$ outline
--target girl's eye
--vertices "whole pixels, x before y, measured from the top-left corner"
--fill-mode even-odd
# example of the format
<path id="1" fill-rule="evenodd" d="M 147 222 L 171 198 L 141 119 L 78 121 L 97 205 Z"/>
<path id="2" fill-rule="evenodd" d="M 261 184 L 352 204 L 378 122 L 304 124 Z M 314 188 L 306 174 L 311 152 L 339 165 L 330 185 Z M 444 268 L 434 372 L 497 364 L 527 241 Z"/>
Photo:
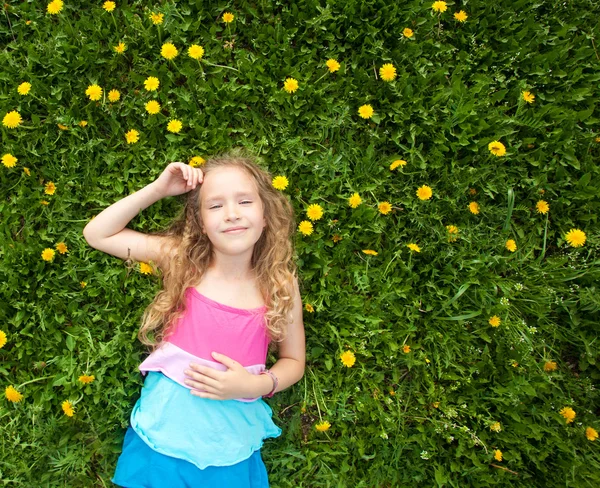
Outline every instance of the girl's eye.
<path id="1" fill-rule="evenodd" d="M 249 204 L 253 202 L 251 201 L 243 201 L 239 203 L 243 204 Z M 211 207 L 208 209 L 213 209 L 221 207 L 221 205 L 215 205 Z"/>
<path id="2" fill-rule="evenodd" d="M 253 203 L 250 201 L 244 201 L 240 203 L 244 204 L 247 203 Z"/>

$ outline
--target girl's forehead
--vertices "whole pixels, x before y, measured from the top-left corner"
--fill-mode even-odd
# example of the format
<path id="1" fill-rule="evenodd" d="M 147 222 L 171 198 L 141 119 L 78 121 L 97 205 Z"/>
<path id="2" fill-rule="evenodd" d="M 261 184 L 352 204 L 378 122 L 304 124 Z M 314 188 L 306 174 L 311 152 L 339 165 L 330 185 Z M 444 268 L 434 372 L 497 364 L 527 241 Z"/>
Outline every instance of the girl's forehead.
<path id="1" fill-rule="evenodd" d="M 257 192 L 257 186 L 252 176 L 242 169 L 234 167 L 226 167 L 212 170 L 206 173 L 201 188 L 201 195 L 203 200 L 211 199 L 217 197 L 230 193 L 243 192 L 243 191 L 253 193 Z"/>

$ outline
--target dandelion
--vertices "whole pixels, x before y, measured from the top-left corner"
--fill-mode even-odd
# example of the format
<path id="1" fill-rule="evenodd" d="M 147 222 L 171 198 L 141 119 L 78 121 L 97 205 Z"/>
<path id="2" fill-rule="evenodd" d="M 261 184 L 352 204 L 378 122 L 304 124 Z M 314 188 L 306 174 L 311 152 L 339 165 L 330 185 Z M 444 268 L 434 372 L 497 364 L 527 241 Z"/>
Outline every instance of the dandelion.
<path id="1" fill-rule="evenodd" d="M 544 214 L 548 213 L 549 209 L 549 205 L 546 201 L 542 200 L 539 200 L 536 204 L 536 209 L 538 213 Z"/>
<path id="2" fill-rule="evenodd" d="M 446 228 L 449 235 L 448 236 L 448 242 L 455 242 L 458 238 L 457 233 L 458 235 L 459 230 L 457 226 L 453 225 L 447 225 Z"/>
<path id="3" fill-rule="evenodd" d="M 24 166 L 23 170 L 27 176 L 30 176 L 30 172 L 29 168 L 25 167 Z"/>
<path id="4" fill-rule="evenodd" d="M 471 213 L 476 215 L 480 213 L 480 207 L 478 203 L 476 202 L 470 202 L 468 208 Z"/>
<path id="5" fill-rule="evenodd" d="M 432 196 L 432 188 L 426 185 L 423 185 L 417 189 L 416 194 L 420 200 L 427 200 L 431 198 Z"/>
<path id="6" fill-rule="evenodd" d="M 406 166 L 407 162 L 404 160 L 398 159 L 400 160 L 395 160 L 390 166 L 390 171 L 392 171 L 396 169 L 398 167 L 402 167 Z"/>
<path id="7" fill-rule="evenodd" d="M 57 125 L 59 129 L 64 131 L 69 130 L 69 127 L 60 123 L 57 124 Z"/>
<path id="8" fill-rule="evenodd" d="M 99 101 L 102 95 L 102 89 L 99 85 L 95 84 L 91 84 L 93 85 L 89 85 L 85 93 L 92 101 Z"/>
<path id="9" fill-rule="evenodd" d="M 41 254 L 42 259 L 49 262 L 53 260 L 55 255 L 55 251 L 54 250 L 50 248 L 47 248 L 43 250 Z"/>
<path id="10" fill-rule="evenodd" d="M 81 375 L 78 379 L 81 383 L 86 384 L 88 384 L 94 381 L 95 377 L 94 375 Z"/>
<path id="11" fill-rule="evenodd" d="M 64 242 L 60 242 L 55 246 L 57 251 L 61 254 L 65 254 L 68 252 L 68 248 L 66 244 Z"/>
<path id="12" fill-rule="evenodd" d="M 121 54 L 126 50 L 126 46 L 125 43 L 121 42 L 120 43 L 115 46 L 114 45 L 114 49 L 117 53 Z"/>
<path id="13" fill-rule="evenodd" d="M 327 420 L 323 420 L 315 425 L 316 430 L 320 432 L 324 432 L 328 430 L 331 426 L 331 425 Z"/>
<path id="14" fill-rule="evenodd" d="M 495 460 L 500 462 L 501 461 L 503 460 L 503 454 L 501 450 L 497 449 L 495 450 L 494 451 L 494 456 Z"/>
<path id="15" fill-rule="evenodd" d="M 18 160 L 19 159 L 9 153 L 7 153 L 2 156 L 1 160 L 3 165 L 8 168 L 11 168 L 15 166 Z"/>
<path id="16" fill-rule="evenodd" d="M 104 10 L 105 10 L 110 13 L 111 12 L 115 9 L 116 5 L 115 2 L 111 1 L 106 1 L 102 6 Z"/>
<path id="17" fill-rule="evenodd" d="M 189 165 L 193 167 L 198 167 L 204 164 L 205 163 L 205 159 L 199 156 L 195 156 L 191 158 Z"/>
<path id="18" fill-rule="evenodd" d="M 311 204 L 307 209 L 306 213 L 308 218 L 313 221 L 321 219 L 323 215 L 323 209 L 320 205 L 316 204 Z"/>
<path id="19" fill-rule="evenodd" d="M 586 234 L 582 230 L 576 229 L 571 229 L 566 235 L 565 237 L 568 243 L 573 247 L 579 247 L 583 246 L 586 240 Z"/>
<path id="20" fill-rule="evenodd" d="M 379 202 L 378 208 L 379 212 L 384 215 L 386 215 L 391 212 L 392 208 L 392 206 L 389 202 L 385 201 L 380 203 Z"/>
<path id="21" fill-rule="evenodd" d="M 231 23 L 234 19 L 234 15 L 233 14 L 229 12 L 225 12 L 222 17 L 223 22 L 227 23 Z"/>
<path id="22" fill-rule="evenodd" d="M 396 68 L 390 63 L 386 63 L 380 68 L 379 72 L 382 79 L 383 80 L 387 82 L 392 81 L 396 78 L 397 74 L 396 72 Z"/>
<path id="23" fill-rule="evenodd" d="M 287 187 L 289 183 L 287 177 L 283 176 L 277 176 L 273 178 L 272 183 L 273 187 L 278 190 L 285 190 Z"/>
<path id="24" fill-rule="evenodd" d="M 143 274 L 153 274 L 153 272 L 152 268 L 149 264 L 144 262 L 140 262 L 140 273 Z"/>
<path id="25" fill-rule="evenodd" d="M 498 432 L 499 432 L 502 430 L 501 423 L 496 421 L 497 422 L 493 422 L 490 426 L 490 430 L 497 433 Z"/>
<path id="26" fill-rule="evenodd" d="M 576 417 L 576 412 L 570 407 L 563 407 L 558 413 L 566 419 L 566 424 L 572 423 L 573 422 L 575 417 Z"/>
<path id="27" fill-rule="evenodd" d="M 497 327 L 501 324 L 501 320 L 499 316 L 495 315 L 490 318 L 489 319 L 489 324 L 493 327 Z"/>
<path id="28" fill-rule="evenodd" d="M 12 129 L 17 127 L 21 124 L 22 120 L 21 116 L 18 111 L 14 111 L 9 112 L 4 116 L 3 121 L 3 125 L 8 128 Z"/>
<path id="29" fill-rule="evenodd" d="M 465 11 L 461 10 L 459 12 L 455 12 L 454 14 L 454 18 L 458 21 L 464 23 L 468 17 Z"/>
<path id="30" fill-rule="evenodd" d="M 517 250 L 517 246 L 515 240 L 511 239 L 510 239 L 506 241 L 505 246 L 510 252 L 514 252 Z"/>
<path id="31" fill-rule="evenodd" d="M 204 50 L 202 46 L 196 44 L 192 44 L 188 49 L 188 55 L 192 58 L 198 60 L 202 58 L 204 54 Z"/>
<path id="32" fill-rule="evenodd" d="M 8 386 L 5 390 L 5 397 L 10 401 L 14 403 L 16 403 L 22 401 L 23 397 L 24 396 L 20 393 L 11 385 L 12 386 Z"/>
<path id="33" fill-rule="evenodd" d="M 82 281 L 81 280 L 80 285 L 82 289 L 86 287 L 87 285 L 88 284 L 84 281 Z"/>
<path id="34" fill-rule="evenodd" d="M 336 243 L 342 240 L 342 237 L 336 234 L 332 237 L 333 242 Z"/>
<path id="35" fill-rule="evenodd" d="M 407 354 L 411 352 L 411 348 L 410 345 L 406 345 L 406 343 L 403 347 L 403 353 Z"/>
<path id="36" fill-rule="evenodd" d="M 303 235 L 308 236 L 312 234 L 313 232 L 313 224 L 309 221 L 301 221 L 298 227 L 299 233 L 300 231 Z"/>
<path id="37" fill-rule="evenodd" d="M 406 246 L 411 250 L 415 252 L 421 252 L 421 248 L 418 245 L 414 243 L 410 243 Z"/>
<path id="38" fill-rule="evenodd" d="M 378 255 L 377 251 L 372 250 L 368 249 L 364 250 L 362 250 L 363 253 L 369 255 L 377 256 Z"/>
<path id="39" fill-rule="evenodd" d="M 310 313 L 314 313 L 314 308 L 311 304 L 307 303 L 306 305 L 305 303 L 305 310 Z"/>
<path id="40" fill-rule="evenodd" d="M 343 365 L 349 368 L 353 366 L 354 365 L 356 360 L 355 356 L 353 352 L 348 350 L 348 351 L 343 352 L 340 356 L 341 361 Z"/>
<path id="41" fill-rule="evenodd" d="M 18 86 L 17 90 L 20 95 L 26 95 L 30 92 L 31 86 L 32 85 L 28 82 L 23 82 Z"/>
<path id="42" fill-rule="evenodd" d="M 505 147 L 501 142 L 497 141 L 493 141 L 488 144 L 488 148 L 491 153 L 498 157 L 505 155 L 506 151 Z"/>
<path id="43" fill-rule="evenodd" d="M 86 127 L 88 124 L 88 122 L 84 120 L 80 121 L 78 125 L 81 127 Z"/>
<path id="44" fill-rule="evenodd" d="M 63 6 L 64 5 L 62 0 L 53 0 L 52 2 L 48 3 L 47 8 L 47 12 L 50 14 L 54 15 L 58 14 L 62 10 Z"/>
<path id="45" fill-rule="evenodd" d="M 155 100 L 151 100 L 145 104 L 145 108 L 148 113 L 152 115 L 158 114 L 161 110 L 161 106 L 159 102 Z"/>
<path id="46" fill-rule="evenodd" d="M 543 368 L 545 372 L 549 372 L 556 371 L 558 367 L 556 362 L 554 361 L 546 361 Z"/>
<path id="47" fill-rule="evenodd" d="M 160 13 L 156 13 L 152 12 L 149 16 L 152 21 L 154 25 L 159 25 L 163 23 L 164 18 L 164 14 Z"/>
<path id="48" fill-rule="evenodd" d="M 408 28 L 405 28 L 403 31 L 403 35 L 408 38 L 409 38 L 413 37 L 414 33 L 412 29 Z"/>
<path id="49" fill-rule="evenodd" d="M 348 202 L 349 206 L 352 208 L 356 208 L 362 203 L 362 199 L 358 193 L 354 193 L 349 197 Z"/>
<path id="50" fill-rule="evenodd" d="M 530 91 L 523 91 L 522 93 L 522 97 L 524 101 L 530 104 L 534 102 L 535 98 L 535 94 L 534 96 Z"/>
<path id="51" fill-rule="evenodd" d="M 71 402 L 67 400 L 65 400 L 62 404 L 61 406 L 64 413 L 66 415 L 73 418 L 74 412 L 73 406 Z"/>
<path id="52" fill-rule="evenodd" d="M 161 55 L 168 60 L 172 60 L 173 59 L 178 55 L 178 51 L 176 47 L 171 43 L 164 43 L 161 49 Z"/>
<path id="53" fill-rule="evenodd" d="M 371 118 L 374 113 L 373 107 L 369 104 L 366 104 L 359 107 L 358 112 L 359 116 L 363 118 L 363 119 L 367 119 Z"/>
<path id="54" fill-rule="evenodd" d="M 432 4 L 432 8 L 434 11 L 441 12 L 445 12 L 447 9 L 447 5 L 445 1 L 436 1 Z"/>
<path id="55" fill-rule="evenodd" d="M 297 80 L 293 78 L 287 78 L 284 82 L 284 90 L 289 93 L 293 93 L 298 89 L 299 85 Z"/>
<path id="56" fill-rule="evenodd" d="M 158 79 L 159 78 L 153 77 L 152 76 L 147 78 L 144 82 L 145 89 L 148 91 L 154 91 L 158 89 L 160 83 Z"/>
<path id="57" fill-rule="evenodd" d="M 3 348 L 4 346 L 7 342 L 7 336 L 5 332 L 1 330 L 0 331 L 0 348 Z"/>
<path id="58" fill-rule="evenodd" d="M 587 427 L 585 432 L 586 436 L 586 438 L 590 441 L 595 441 L 598 437 L 598 433 L 595 429 L 591 427 Z"/>
<path id="59" fill-rule="evenodd" d="M 125 135 L 126 141 L 128 144 L 132 144 L 138 142 L 139 140 L 139 132 L 134 129 L 130 129 Z"/>
<path id="60" fill-rule="evenodd" d="M 46 183 L 45 188 L 45 194 L 52 195 L 55 193 L 56 189 L 56 187 L 54 183 L 50 181 L 51 182 Z"/>
<path id="61" fill-rule="evenodd" d="M 181 131 L 182 127 L 182 123 L 180 120 L 174 119 L 168 122 L 167 129 L 168 131 L 174 133 L 178 133 Z"/>
<path id="62" fill-rule="evenodd" d="M 326 65 L 331 73 L 338 71 L 340 67 L 340 63 L 337 60 L 333 59 L 328 59 L 326 63 Z"/>
<path id="63" fill-rule="evenodd" d="M 109 91 L 108 98 L 110 102 L 115 102 L 119 100 L 120 98 L 120 93 L 118 90 L 114 90 L 114 89 Z"/>

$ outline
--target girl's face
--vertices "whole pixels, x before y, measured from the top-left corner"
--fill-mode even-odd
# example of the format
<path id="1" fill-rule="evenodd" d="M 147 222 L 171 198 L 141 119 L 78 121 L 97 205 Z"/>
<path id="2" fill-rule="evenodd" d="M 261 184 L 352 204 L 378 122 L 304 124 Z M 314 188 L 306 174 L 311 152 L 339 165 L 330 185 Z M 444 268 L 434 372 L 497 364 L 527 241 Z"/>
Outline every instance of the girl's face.
<path id="1" fill-rule="evenodd" d="M 263 214 L 263 205 L 253 178 L 245 170 L 235 167 L 225 167 L 213 170 L 205 175 L 200 191 L 200 204 L 203 229 L 217 251 L 227 255 L 239 255 L 248 251 L 251 256 L 255 244 L 259 239 L 266 225 L 266 221 Z"/>

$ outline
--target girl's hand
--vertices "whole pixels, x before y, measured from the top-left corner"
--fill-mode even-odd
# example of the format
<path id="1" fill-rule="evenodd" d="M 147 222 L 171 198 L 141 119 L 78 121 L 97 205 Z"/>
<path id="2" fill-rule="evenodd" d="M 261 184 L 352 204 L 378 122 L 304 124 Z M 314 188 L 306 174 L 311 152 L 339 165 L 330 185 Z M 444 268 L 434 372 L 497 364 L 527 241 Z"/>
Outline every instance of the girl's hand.
<path id="1" fill-rule="evenodd" d="M 185 370 L 185 374 L 189 378 L 185 380 L 186 385 L 193 387 L 191 393 L 197 396 L 217 400 L 225 400 L 241 398 L 255 398 L 254 389 L 254 375 L 250 373 L 239 363 L 224 355 L 213 352 L 212 355 L 215 360 L 223 364 L 227 367 L 227 371 L 220 371 L 210 367 L 190 364 L 190 370 Z"/>
<path id="2" fill-rule="evenodd" d="M 201 169 L 192 167 L 181 162 L 174 162 L 169 164 L 163 172 L 152 184 L 163 197 L 180 195 L 196 188 L 197 184 L 202 184 L 204 175 Z"/>

